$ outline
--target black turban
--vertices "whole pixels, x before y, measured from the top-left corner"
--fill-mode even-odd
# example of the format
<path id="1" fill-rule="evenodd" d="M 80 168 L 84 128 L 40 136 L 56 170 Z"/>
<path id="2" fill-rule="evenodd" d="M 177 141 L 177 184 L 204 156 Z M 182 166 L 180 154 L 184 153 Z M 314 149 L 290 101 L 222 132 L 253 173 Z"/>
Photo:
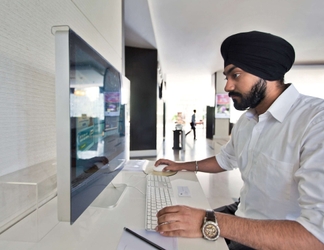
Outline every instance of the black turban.
<path id="1" fill-rule="evenodd" d="M 234 65 L 249 73 L 259 77 L 265 80 L 280 80 L 284 77 L 285 73 L 289 71 L 293 64 L 295 59 L 295 54 L 293 46 L 285 40 L 277 36 L 267 33 L 252 31 L 251 32 L 239 33 L 226 38 L 221 45 L 221 53 L 224 60 L 224 67 L 230 64 Z"/>

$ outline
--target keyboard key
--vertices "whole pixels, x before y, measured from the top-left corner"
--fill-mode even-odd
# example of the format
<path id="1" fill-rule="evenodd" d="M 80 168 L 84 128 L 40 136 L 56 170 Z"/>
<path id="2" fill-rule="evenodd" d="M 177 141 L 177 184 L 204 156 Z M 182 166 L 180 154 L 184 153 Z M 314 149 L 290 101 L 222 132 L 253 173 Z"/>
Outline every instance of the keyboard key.
<path id="1" fill-rule="evenodd" d="M 154 230 L 157 225 L 157 219 L 156 215 L 158 211 L 167 206 L 174 205 L 173 197 L 174 197 L 171 183 L 169 177 L 165 176 L 147 175 L 146 190 L 146 199 L 145 222 L 145 228 L 150 231 Z"/>

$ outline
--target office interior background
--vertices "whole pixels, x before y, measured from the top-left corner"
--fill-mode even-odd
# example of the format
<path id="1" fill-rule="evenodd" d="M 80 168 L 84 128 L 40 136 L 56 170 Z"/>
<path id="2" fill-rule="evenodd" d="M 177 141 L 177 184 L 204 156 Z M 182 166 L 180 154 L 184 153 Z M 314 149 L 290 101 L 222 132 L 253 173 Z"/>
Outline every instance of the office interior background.
<path id="1" fill-rule="evenodd" d="M 169 0 L 158 1 L 152 0 L 28 0 L 1 0 L 0 5 L 0 89 L 1 99 L 0 114 L 2 118 L 1 127 L 2 133 L 0 151 L 0 178 L 38 164 L 46 163 L 55 165 L 56 150 L 55 103 L 55 44 L 52 26 L 68 25 L 108 60 L 117 69 L 125 75 L 125 46 L 157 51 L 156 73 L 157 77 L 155 82 L 149 83 L 156 86 L 157 119 L 156 153 L 160 151 L 163 144 L 163 138 L 161 128 L 164 102 L 166 106 L 167 134 L 165 140 L 172 140 L 172 131 L 174 124 L 174 116 L 179 112 L 183 112 L 188 128 L 193 108 L 197 110 L 197 120 L 205 120 L 207 106 L 215 106 L 215 93 L 224 93 L 223 63 L 219 50 L 221 42 L 228 36 L 234 33 L 253 30 L 259 30 L 272 33 L 283 37 L 294 45 L 296 52 L 296 63 L 286 77 L 286 82 L 293 82 L 299 91 L 306 94 L 324 98 L 324 18 L 323 14 L 324 2 L 320 0 L 257 1 L 213 0 L 193 1 L 179 0 L 175 1 Z M 231 119 L 215 120 L 215 137 L 228 136 L 228 122 L 234 122 L 241 115 L 231 108 Z M 0 223 L 6 219 L 1 216 L 12 209 L 11 203 L 3 199 L 3 187 L 0 191 Z M 158 99 L 158 88 L 163 81 L 163 99 Z"/>

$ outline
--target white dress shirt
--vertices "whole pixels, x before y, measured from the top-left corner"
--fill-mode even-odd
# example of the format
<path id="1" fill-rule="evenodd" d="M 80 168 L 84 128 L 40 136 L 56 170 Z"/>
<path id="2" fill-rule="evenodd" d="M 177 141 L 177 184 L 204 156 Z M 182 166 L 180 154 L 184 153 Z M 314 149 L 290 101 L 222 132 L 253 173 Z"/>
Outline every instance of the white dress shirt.
<path id="1" fill-rule="evenodd" d="M 233 129 L 230 141 L 222 147 L 221 152 L 215 156 L 222 169 L 229 170 L 239 167 L 244 184 L 240 193 L 241 202 L 236 213 L 237 216 L 256 219 L 295 220 L 301 224 L 324 244 L 324 100 L 300 94 L 293 85 L 290 85 L 276 100 L 264 114 L 257 116 L 252 108 L 242 115 Z"/>

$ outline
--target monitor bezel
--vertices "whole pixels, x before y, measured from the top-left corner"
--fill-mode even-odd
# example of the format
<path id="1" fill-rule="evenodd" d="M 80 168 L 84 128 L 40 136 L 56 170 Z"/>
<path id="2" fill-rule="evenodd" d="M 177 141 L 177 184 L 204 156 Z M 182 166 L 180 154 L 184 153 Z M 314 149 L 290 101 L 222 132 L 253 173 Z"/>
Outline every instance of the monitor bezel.
<path id="1" fill-rule="evenodd" d="M 72 194 L 71 181 L 72 177 L 71 170 L 71 124 L 70 113 L 71 115 L 70 106 L 70 41 L 69 36 L 71 29 L 67 26 L 55 27 L 55 49 L 56 57 L 55 64 L 56 70 L 55 74 L 56 90 L 56 115 L 57 147 L 56 145 L 57 153 L 57 197 L 58 219 L 60 221 L 69 222 L 72 224 L 78 217 L 72 215 Z M 108 178 L 110 183 L 122 168 L 122 163 Z M 110 65 L 113 66 L 90 45 L 87 43 L 88 46 L 104 60 Z M 122 89 L 123 85 L 123 77 L 121 73 L 118 71 Z M 79 36 L 85 43 L 87 42 Z M 87 206 L 81 209 L 85 210 Z M 95 196 L 92 200 L 96 198 Z"/>

